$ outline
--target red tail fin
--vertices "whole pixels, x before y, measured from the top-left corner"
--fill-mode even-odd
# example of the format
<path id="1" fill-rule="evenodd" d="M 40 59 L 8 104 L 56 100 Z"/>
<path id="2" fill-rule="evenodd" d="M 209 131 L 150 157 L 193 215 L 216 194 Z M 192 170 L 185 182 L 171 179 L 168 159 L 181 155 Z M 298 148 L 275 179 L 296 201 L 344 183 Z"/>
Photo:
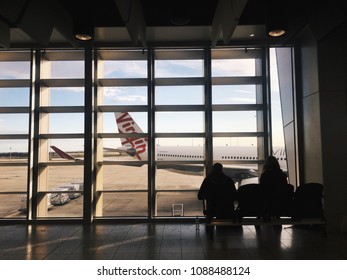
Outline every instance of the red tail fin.
<path id="1" fill-rule="evenodd" d="M 50 146 L 61 158 L 70 160 L 74 160 L 76 159 L 72 156 L 61 150 L 55 146 Z"/>
<path id="2" fill-rule="evenodd" d="M 128 112 L 116 112 L 115 115 L 116 121 L 118 128 L 119 133 L 129 133 L 135 136 L 133 137 L 121 138 L 121 142 L 122 146 L 128 149 L 132 149 L 136 151 L 135 155 L 138 160 L 147 160 L 147 149 L 148 139 L 144 137 L 138 137 L 137 134 L 143 132 L 139 126 Z"/>

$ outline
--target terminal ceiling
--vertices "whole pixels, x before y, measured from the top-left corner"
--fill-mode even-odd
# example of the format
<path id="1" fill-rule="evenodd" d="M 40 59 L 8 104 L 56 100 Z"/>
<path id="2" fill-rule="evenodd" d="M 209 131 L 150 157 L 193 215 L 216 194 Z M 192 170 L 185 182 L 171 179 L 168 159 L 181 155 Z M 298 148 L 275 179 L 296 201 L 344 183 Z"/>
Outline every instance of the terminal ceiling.
<path id="1" fill-rule="evenodd" d="M 337 11 L 346 14 L 346 1 L 338 0 L 325 1 L 273 0 L 91 0 L 87 1 L 75 0 L 2 0 L 0 4 L 0 45 L 4 48 L 37 47 L 41 48 L 58 47 L 79 47 L 84 45 L 73 37 L 74 30 L 80 26 L 89 26 L 94 32 L 93 45 L 97 47 L 140 47 L 171 46 L 175 47 L 198 46 L 278 45 L 277 46 L 290 44 L 293 39 L 311 20 L 320 16 L 325 18 Z M 266 28 L 275 23 L 280 24 L 286 28 L 285 36 L 272 38 L 267 35 Z M 332 21 L 336 20 L 335 16 Z"/>

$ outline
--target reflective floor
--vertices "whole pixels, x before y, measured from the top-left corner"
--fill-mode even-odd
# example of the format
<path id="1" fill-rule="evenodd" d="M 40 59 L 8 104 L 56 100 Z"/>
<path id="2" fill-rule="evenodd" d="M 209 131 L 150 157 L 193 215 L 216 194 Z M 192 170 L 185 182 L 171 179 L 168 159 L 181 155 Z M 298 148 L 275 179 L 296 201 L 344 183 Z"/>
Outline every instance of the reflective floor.
<path id="1" fill-rule="evenodd" d="M 189 260 L 212 259 L 243 259 L 286 260 L 308 259 L 317 260 L 340 259 L 347 260 L 347 234 L 328 234 L 326 238 L 321 230 L 310 228 L 301 228 L 286 226 L 279 227 L 269 226 L 262 226 L 257 231 L 254 226 L 246 226 L 235 228 L 216 228 L 212 241 L 206 233 L 204 224 L 200 225 L 198 230 L 195 224 L 184 223 L 180 224 L 167 223 L 143 224 L 115 224 L 107 223 L 88 226 L 67 224 L 31 225 L 0 225 L 0 259 L 15 260 L 83 260 L 87 259 L 104 260 L 119 259 L 134 260 L 159 259 L 164 260 L 184 259 Z"/>

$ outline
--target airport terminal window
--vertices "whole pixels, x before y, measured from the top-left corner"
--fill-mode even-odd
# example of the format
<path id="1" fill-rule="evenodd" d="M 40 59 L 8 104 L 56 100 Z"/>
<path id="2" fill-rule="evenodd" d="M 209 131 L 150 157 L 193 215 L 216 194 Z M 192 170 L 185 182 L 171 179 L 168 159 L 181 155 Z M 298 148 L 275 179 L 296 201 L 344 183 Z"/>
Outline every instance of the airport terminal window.
<path id="1" fill-rule="evenodd" d="M 101 112 L 100 115 L 103 120 L 103 133 L 121 133 L 120 130 L 124 133 L 129 133 L 133 131 L 133 129 L 128 120 L 131 117 L 135 121 L 139 128 L 137 133 L 148 133 L 147 122 L 147 113 L 143 112 L 131 112 L 127 114 L 126 112 Z M 118 116 L 114 113 L 119 113 Z M 112 146 L 114 146 L 115 142 Z"/>
<path id="2" fill-rule="evenodd" d="M 258 125 L 259 123 L 258 116 L 262 114 L 263 106 L 258 100 L 263 100 L 262 95 L 261 85 L 263 81 L 262 75 L 259 71 L 262 62 L 260 58 L 261 49 L 253 49 L 245 51 L 244 49 L 218 49 L 212 51 L 212 109 L 213 155 L 213 162 L 221 161 L 225 167 L 230 176 L 239 184 L 246 178 L 251 177 L 257 179 L 257 170 L 260 162 L 258 157 L 259 151 L 262 147 L 258 146 L 259 138 L 263 137 L 263 127 Z M 232 166 L 236 164 L 241 169 L 250 171 L 255 170 L 252 174 L 242 171 L 234 172 Z"/>
<path id="3" fill-rule="evenodd" d="M 8 163 L 6 166 L 2 165 L 0 167 L 0 206 L 1 204 L 0 213 L 0 218 L 25 218 L 26 207 L 27 171 L 27 162 L 23 162 L 27 157 L 27 152 L 23 153 L 9 151 L 5 153 L 1 151 L 1 162 L 3 165 L 6 161 Z M 12 150 L 18 151 L 15 144 Z M 23 166 L 17 166 L 20 162 Z M 9 146 L 10 150 L 13 147 Z"/>
<path id="4" fill-rule="evenodd" d="M 146 56 L 144 53 L 143 58 L 145 60 L 130 60 L 132 59 L 126 60 L 113 60 L 115 61 L 109 60 L 103 61 L 104 67 L 104 73 L 99 77 L 102 78 L 147 78 L 147 63 Z"/>
<path id="5" fill-rule="evenodd" d="M 83 160 L 84 156 L 84 143 L 82 138 L 76 138 L 78 139 L 72 138 L 55 138 L 51 137 L 49 140 L 50 147 L 49 150 L 49 161 L 53 161 L 60 162 L 64 161 L 67 162 L 72 162 L 68 160 L 70 159 L 64 158 L 58 154 L 59 151 L 60 150 L 64 152 L 67 152 L 69 155 L 77 160 Z M 51 147 L 57 147 L 59 150 L 55 150 Z M 80 179 L 82 178 L 81 176 Z"/>
<path id="6" fill-rule="evenodd" d="M 80 56 L 81 52 L 73 52 L 70 54 L 66 53 L 52 52 L 46 52 L 45 55 L 48 59 L 45 63 L 48 64 L 50 69 L 43 72 L 41 77 L 44 79 L 46 78 L 57 79 L 63 79 L 84 78 L 84 60 L 75 60 Z M 71 55 L 77 56 L 73 60 L 69 60 L 65 58 Z M 61 58 L 57 55 L 62 54 Z M 80 59 L 83 57 L 79 57 Z"/>
<path id="7" fill-rule="evenodd" d="M 31 183 L 27 185 L 28 166 L 37 168 L 37 186 L 33 187 L 37 213 L 31 219 L 46 219 L 83 218 L 83 207 L 94 207 L 94 218 L 166 217 L 179 216 L 194 217 L 202 214 L 202 203 L 195 197 L 205 175 L 207 165 L 220 160 L 227 167 L 233 164 L 258 167 L 263 159 L 258 157 L 258 153 L 248 153 L 248 150 L 261 150 L 266 132 L 260 122 L 264 108 L 262 90 L 266 73 L 259 73 L 263 49 L 226 49 L 172 49 L 136 50 L 94 50 L 97 67 L 93 68 L 93 87 L 95 91 L 93 119 L 95 158 L 95 184 L 91 185 L 93 201 L 85 201 L 84 176 L 84 127 L 85 116 L 84 69 L 84 50 L 40 51 L 40 56 L 33 56 L 40 62 L 30 65 L 30 53 L 18 56 L 18 61 L 6 61 L 4 52 L 0 52 L 0 69 L 7 69 L 1 72 L 2 86 L 0 93 L 0 125 L 2 129 L 0 135 L 2 169 L 10 168 L 20 174 L 18 188 L 7 190 L 4 182 L 12 184 L 13 176 L 1 181 L 0 199 L 11 201 L 11 207 L 0 213 L 0 217 L 7 217 L 23 208 L 18 217 L 25 219 L 28 186 L 32 187 Z M 30 95 L 32 82 L 30 72 L 31 68 L 40 71 L 40 87 Z M 38 163 L 28 160 L 28 143 L 38 145 Z M 34 111 L 39 113 L 39 119 L 30 122 L 29 116 Z M 13 158 L 19 144 L 18 151 L 23 151 L 21 160 Z M 212 58 L 210 72 L 205 68 L 208 57 Z M 237 148 L 239 154 L 225 153 L 231 147 Z M 205 143 L 212 143 L 212 151 L 207 150 Z M 154 169 L 150 171 L 148 163 L 154 163 Z M 241 150 L 243 146 L 251 148 L 246 151 Z M 17 100 L 8 97 L 17 94 Z M 60 150 L 52 150 L 53 145 Z M 13 71 L 18 66 L 18 72 Z"/>
<path id="8" fill-rule="evenodd" d="M 50 87 L 50 106 L 84 106 L 84 89 L 82 88 L 72 88 L 74 87 L 68 88 L 70 87 L 62 88 L 56 88 L 52 87 L 51 89 Z"/>
<path id="9" fill-rule="evenodd" d="M 184 60 L 178 61 L 174 60 L 170 60 L 166 61 L 165 60 L 161 61 L 156 61 L 156 77 L 159 78 L 163 78 L 186 77 L 195 77 L 199 76 L 199 77 L 203 76 L 203 65 L 202 61 L 196 60 Z"/>
<path id="10" fill-rule="evenodd" d="M 148 217 L 148 169 L 147 165 L 148 155 L 148 115 L 146 106 L 148 102 L 147 75 L 147 52 L 135 51 L 99 50 L 98 73 L 99 82 L 97 104 L 98 102 L 97 129 L 98 133 L 97 146 L 97 157 L 96 196 L 96 218 L 133 217 Z M 134 137 L 128 135 L 134 133 Z"/>
<path id="11" fill-rule="evenodd" d="M 212 105 L 221 104 L 256 104 L 256 85 L 213 85 L 212 88 L 213 95 L 212 96 Z"/>
<path id="12" fill-rule="evenodd" d="M 256 111 L 230 111 L 224 112 L 213 112 L 213 132 L 256 132 L 257 130 L 256 115 Z"/>
<path id="13" fill-rule="evenodd" d="M 19 52 L 16 54 L 9 52 L 4 52 L 1 54 L 0 61 L 0 79 L 3 80 L 9 80 L 26 79 L 30 79 L 30 65 L 31 67 L 30 60 L 30 52 Z M 18 54 L 17 59 L 24 61 L 9 61 Z M 12 57 L 7 58 L 7 54 Z M 13 56 L 10 55 L 13 54 L 15 55 Z"/>
<path id="14" fill-rule="evenodd" d="M 204 50 L 155 50 L 155 105 L 158 106 L 155 115 L 155 132 L 157 136 L 155 140 L 156 145 L 155 150 L 156 171 L 155 182 L 155 194 L 154 199 L 155 203 L 154 216 L 160 217 L 177 216 L 195 216 L 201 213 L 202 203 L 195 198 L 204 176 L 204 140 L 205 124 L 204 106 L 205 102 L 204 65 Z M 176 211 L 175 206 L 181 209 Z M 165 136 L 170 133 L 170 137 Z"/>
<path id="15" fill-rule="evenodd" d="M 83 133 L 84 125 L 84 118 L 83 113 L 50 113 L 49 116 L 49 133 Z"/>
<path id="16" fill-rule="evenodd" d="M 155 158 L 158 162 L 161 161 L 200 161 L 204 160 L 204 139 L 199 137 L 185 137 L 183 138 L 156 138 Z"/>
<path id="17" fill-rule="evenodd" d="M 47 214 L 47 217 L 82 217 L 83 210 L 82 195 L 81 191 L 83 191 L 83 166 L 65 165 L 61 165 L 57 166 L 49 166 L 48 174 L 49 173 L 47 185 L 49 193 L 46 195 L 49 200 L 50 208 Z M 54 191 L 59 191 L 55 194 Z M 71 191 L 77 191 L 75 192 L 69 192 Z"/>
<path id="18" fill-rule="evenodd" d="M 202 85 L 191 85 L 189 86 L 157 86 L 155 90 L 155 104 L 158 105 L 200 105 L 204 104 L 204 89 Z"/>
<path id="19" fill-rule="evenodd" d="M 229 147 L 227 146 L 231 147 L 236 146 L 236 147 L 243 146 L 247 146 L 257 148 L 257 142 L 258 140 L 256 136 L 250 137 L 248 137 L 245 135 L 241 137 L 241 134 L 240 136 L 220 137 L 214 137 L 213 140 L 213 145 L 216 147 L 220 146 L 225 147 L 223 146 Z"/>
<path id="20" fill-rule="evenodd" d="M 204 132 L 204 117 L 203 112 L 156 112 L 156 132 L 159 133 L 178 132 L 176 133 L 189 132 Z"/>
<path id="21" fill-rule="evenodd" d="M 83 140 L 84 126 L 84 56 L 82 51 L 46 51 L 41 54 L 40 69 L 41 84 L 39 93 L 40 99 L 39 104 L 35 104 L 40 111 L 39 125 L 39 148 L 38 183 L 36 195 L 38 199 L 36 218 L 83 218 L 83 201 L 82 197 L 84 188 L 83 175 L 84 168 L 83 164 L 84 154 Z"/>
<path id="22" fill-rule="evenodd" d="M 147 87 L 143 86 L 133 86 L 125 87 L 103 87 L 103 92 L 104 90 L 102 104 L 105 105 L 146 105 L 148 100 L 147 93 Z"/>
<path id="23" fill-rule="evenodd" d="M 256 75 L 255 68 L 255 60 L 252 58 L 247 58 L 247 52 L 245 52 L 244 58 L 238 59 L 228 59 L 227 56 L 233 53 L 240 52 L 243 57 L 242 50 L 235 50 L 237 51 L 230 50 L 226 50 L 226 58 L 222 59 L 212 59 L 212 77 L 225 77 L 254 76 Z"/>
<path id="24" fill-rule="evenodd" d="M 148 195 L 146 191 L 126 191 L 114 192 L 116 191 L 108 192 L 104 191 L 102 195 L 103 200 L 102 209 L 102 215 L 96 215 L 96 217 L 110 218 L 114 218 L 121 217 L 119 218 L 130 217 L 140 217 L 144 218 L 148 216 Z"/>
<path id="25" fill-rule="evenodd" d="M 27 196 L 28 150 L 29 118 L 30 106 L 29 102 L 30 98 L 30 76 L 31 56 L 29 51 L 11 52 L 4 51 L 0 53 L 0 126 L 1 130 L 0 135 L 0 203 L 0 219 L 26 219 Z"/>
<path id="26" fill-rule="evenodd" d="M 30 88 L 0 88 L 0 107 L 10 107 L 14 106 L 23 107 L 29 107 L 29 96 L 30 98 L 29 92 Z"/>
<path id="27" fill-rule="evenodd" d="M 13 113 L 9 114 L 0 114 L 1 124 L 1 130 L 0 134 L 13 134 L 22 133 L 27 134 L 29 129 L 28 127 L 29 121 L 29 116 L 28 114 L 16 113 Z"/>

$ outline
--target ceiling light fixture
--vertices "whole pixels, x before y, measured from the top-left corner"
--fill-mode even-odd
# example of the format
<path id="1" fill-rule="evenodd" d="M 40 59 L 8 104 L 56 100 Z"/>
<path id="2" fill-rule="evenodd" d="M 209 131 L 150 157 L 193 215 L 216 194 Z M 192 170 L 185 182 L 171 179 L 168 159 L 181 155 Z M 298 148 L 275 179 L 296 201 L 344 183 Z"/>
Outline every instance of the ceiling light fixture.
<path id="1" fill-rule="evenodd" d="M 94 35 L 94 26 L 92 22 L 87 18 L 87 19 L 83 17 L 76 20 L 75 21 L 73 27 L 73 34 L 75 38 L 81 41 L 89 41 L 93 39 Z"/>
<path id="2" fill-rule="evenodd" d="M 285 13 L 279 10 L 278 9 L 278 4 L 276 0 L 268 0 L 267 5 L 266 26 L 266 30 L 267 34 L 271 37 L 279 37 L 283 36 L 286 32 L 288 22 L 288 18 L 286 17 Z"/>
<path id="3" fill-rule="evenodd" d="M 77 33 L 79 34 L 75 34 L 75 38 L 82 41 L 87 41 L 92 40 L 92 36 L 89 34 Z"/>
<path id="4" fill-rule="evenodd" d="M 287 25 L 284 19 L 280 17 L 276 14 L 277 15 L 268 16 L 267 22 L 266 26 L 267 34 L 272 37 L 278 37 L 283 36 L 286 32 L 286 25 Z"/>
<path id="5" fill-rule="evenodd" d="M 278 29 L 273 29 L 269 30 L 268 34 L 272 37 L 279 37 L 285 34 L 285 30 L 281 28 L 276 28 Z"/>

